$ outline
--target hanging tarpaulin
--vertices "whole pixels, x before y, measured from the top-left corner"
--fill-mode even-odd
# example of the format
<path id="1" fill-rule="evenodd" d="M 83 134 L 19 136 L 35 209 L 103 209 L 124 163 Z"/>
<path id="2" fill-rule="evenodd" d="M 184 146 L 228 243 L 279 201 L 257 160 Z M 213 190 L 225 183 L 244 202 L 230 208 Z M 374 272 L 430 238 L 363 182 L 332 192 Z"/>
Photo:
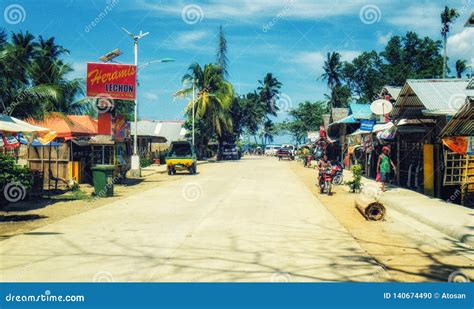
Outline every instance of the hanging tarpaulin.
<path id="1" fill-rule="evenodd" d="M 460 136 L 456 137 L 449 137 L 442 139 L 444 145 L 450 149 L 452 151 L 461 154 L 466 154 L 466 153 L 468 146 L 468 138 L 464 136 Z"/>
<path id="2" fill-rule="evenodd" d="M 3 147 L 8 148 L 16 148 L 20 146 L 20 143 L 16 137 L 12 135 L 5 134 L 4 136 L 3 134 Z"/>
<path id="3" fill-rule="evenodd" d="M 49 132 L 37 138 L 37 139 L 41 144 L 46 145 L 50 143 L 57 137 L 57 133 L 54 131 L 49 131 Z"/>
<path id="4" fill-rule="evenodd" d="M 474 155 L 474 136 L 470 136 L 468 137 L 467 138 L 468 142 L 467 143 L 467 148 L 466 153 L 469 155 Z"/>

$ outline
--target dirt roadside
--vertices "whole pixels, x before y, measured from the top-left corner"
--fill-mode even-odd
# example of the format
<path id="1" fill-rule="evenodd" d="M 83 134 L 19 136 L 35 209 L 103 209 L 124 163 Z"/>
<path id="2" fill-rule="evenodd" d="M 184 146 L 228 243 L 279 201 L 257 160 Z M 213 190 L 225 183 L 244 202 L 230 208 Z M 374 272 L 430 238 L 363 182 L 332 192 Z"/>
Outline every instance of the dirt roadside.
<path id="1" fill-rule="evenodd" d="M 358 242 L 364 250 L 386 269 L 394 282 L 446 282 L 451 274 L 456 271 L 461 271 L 472 279 L 474 275 L 474 261 L 458 253 L 468 249 L 461 247 L 443 246 L 422 234 L 407 223 L 396 221 L 388 213 L 386 221 L 367 221 L 354 206 L 354 194 L 349 192 L 348 187 L 344 185 L 333 187 L 334 194 L 330 196 L 320 194 L 315 184 L 317 174 L 317 170 L 303 167 L 301 162 L 282 162 L 282 164 L 289 164 L 294 173 L 298 176 L 311 191 Z"/>
<path id="2" fill-rule="evenodd" d="M 81 198 L 77 199 L 77 195 L 75 196 L 69 193 L 49 199 L 37 199 L 8 205 L 0 211 L 0 241 L 19 234 L 27 233 L 35 229 L 74 215 L 107 205 L 113 202 L 127 197 L 142 191 L 150 189 L 163 183 L 178 180 L 185 176 L 180 174 L 170 177 L 165 173 L 151 170 L 153 171 L 142 173 L 147 176 L 139 179 L 128 178 L 126 185 L 114 185 L 114 196 L 109 198 L 92 199 L 91 195 L 93 191 L 93 187 L 86 185 L 81 185 Z"/>

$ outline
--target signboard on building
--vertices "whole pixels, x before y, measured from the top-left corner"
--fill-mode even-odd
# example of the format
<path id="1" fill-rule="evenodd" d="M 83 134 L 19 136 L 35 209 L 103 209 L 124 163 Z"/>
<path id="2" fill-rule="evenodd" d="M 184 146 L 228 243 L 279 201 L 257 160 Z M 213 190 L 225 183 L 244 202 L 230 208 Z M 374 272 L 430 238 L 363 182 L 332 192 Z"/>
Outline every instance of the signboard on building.
<path id="1" fill-rule="evenodd" d="M 111 99 L 136 100 L 136 68 L 134 65 L 101 63 L 87 63 L 87 97 L 101 97 Z"/>
<path id="2" fill-rule="evenodd" d="M 362 131 L 366 131 L 370 132 L 372 131 L 375 124 L 375 121 L 373 120 L 362 120 L 360 126 L 360 130 Z"/>

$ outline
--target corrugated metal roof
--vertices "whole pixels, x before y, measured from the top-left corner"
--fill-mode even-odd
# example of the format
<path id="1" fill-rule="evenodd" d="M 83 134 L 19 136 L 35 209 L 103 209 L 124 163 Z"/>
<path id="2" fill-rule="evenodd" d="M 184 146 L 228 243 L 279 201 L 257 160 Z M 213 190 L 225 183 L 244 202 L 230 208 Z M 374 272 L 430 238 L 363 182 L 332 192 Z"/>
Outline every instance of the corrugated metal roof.
<path id="1" fill-rule="evenodd" d="M 332 108 L 332 122 L 335 122 L 348 116 L 349 112 L 349 108 Z"/>
<path id="2" fill-rule="evenodd" d="M 389 86 L 385 86 L 382 91 L 381 94 L 384 95 L 385 93 L 389 95 L 395 100 L 397 99 L 402 89 L 402 87 Z"/>
<path id="3" fill-rule="evenodd" d="M 183 128 L 184 121 L 160 121 L 157 126 L 156 129 L 155 133 L 156 133 L 166 138 L 168 142 L 183 140 L 185 139 L 186 129 Z"/>
<path id="4" fill-rule="evenodd" d="M 370 108 L 370 104 L 365 104 L 351 103 L 349 109 L 350 107 L 350 111 L 349 114 L 354 116 L 353 117 L 356 119 L 371 119 L 373 115 L 371 110 Z"/>
<path id="5" fill-rule="evenodd" d="M 447 124 L 444 128 L 440 134 L 441 137 L 454 136 L 474 136 L 474 97 L 469 97 L 464 104 L 460 109 Z"/>
<path id="6" fill-rule="evenodd" d="M 469 83 L 470 79 L 437 79 L 435 80 L 408 80 L 402 89 L 392 112 L 392 116 L 402 116 L 407 117 L 419 114 L 424 110 L 429 112 L 440 111 L 450 111 L 453 113 L 457 111 L 465 100 L 468 95 L 474 91 L 466 89 Z"/>

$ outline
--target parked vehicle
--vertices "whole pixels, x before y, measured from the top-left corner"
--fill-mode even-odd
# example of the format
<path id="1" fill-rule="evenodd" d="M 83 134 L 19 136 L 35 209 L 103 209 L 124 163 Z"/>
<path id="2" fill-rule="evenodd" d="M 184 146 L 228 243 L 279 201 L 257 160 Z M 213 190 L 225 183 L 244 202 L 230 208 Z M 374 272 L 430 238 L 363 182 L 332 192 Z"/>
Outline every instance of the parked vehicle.
<path id="1" fill-rule="evenodd" d="M 241 157 L 240 151 L 234 143 L 226 143 L 221 146 L 218 151 L 217 158 L 218 162 L 220 160 L 239 160 Z"/>
<path id="2" fill-rule="evenodd" d="M 286 148 L 290 150 L 290 151 L 293 155 L 294 157 L 296 154 L 296 146 L 291 144 L 284 144 L 280 147 L 285 148 Z"/>
<path id="3" fill-rule="evenodd" d="M 333 177 L 332 183 L 336 185 L 341 185 L 343 182 L 343 167 L 342 163 L 338 162 L 337 162 L 332 165 L 332 170 L 331 168 L 332 174 L 332 179 Z"/>
<path id="4" fill-rule="evenodd" d="M 332 167 L 328 167 L 324 169 L 324 170 L 320 172 L 319 180 L 320 194 L 327 193 L 327 195 L 331 195 L 333 177 L 332 176 Z"/>
<path id="5" fill-rule="evenodd" d="M 197 163 L 195 150 L 193 146 L 190 142 L 186 141 L 181 141 L 177 142 L 171 142 L 170 149 L 165 159 L 168 171 L 168 175 L 172 175 L 179 171 L 187 170 L 191 174 L 196 174 L 197 170 Z"/>
<path id="6" fill-rule="evenodd" d="M 276 155 L 280 161 L 282 159 L 294 160 L 295 158 L 293 153 L 291 149 L 289 148 L 283 147 L 276 152 Z"/>
<path id="7" fill-rule="evenodd" d="M 277 151 L 281 148 L 281 146 L 273 145 L 268 145 L 265 148 L 265 152 L 263 153 L 267 156 L 275 156 Z"/>

